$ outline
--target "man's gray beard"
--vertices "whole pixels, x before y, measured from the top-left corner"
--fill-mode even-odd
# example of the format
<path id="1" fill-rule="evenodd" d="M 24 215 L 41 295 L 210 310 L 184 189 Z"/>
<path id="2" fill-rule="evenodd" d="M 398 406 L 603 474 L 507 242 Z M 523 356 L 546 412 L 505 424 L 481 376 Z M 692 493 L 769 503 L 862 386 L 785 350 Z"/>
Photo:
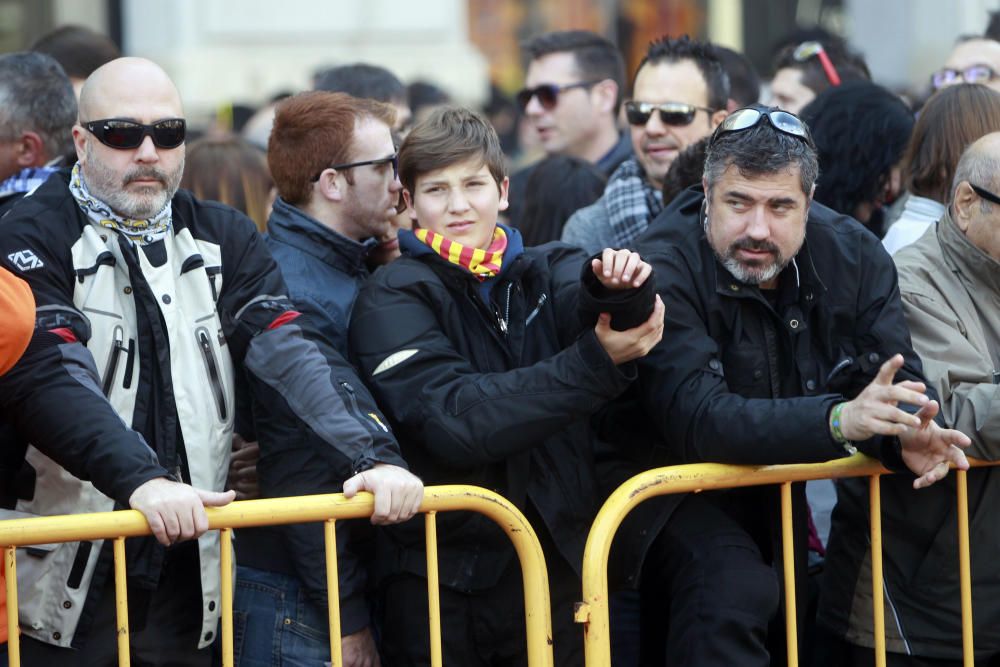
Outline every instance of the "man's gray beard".
<path id="1" fill-rule="evenodd" d="M 716 253 L 717 258 L 730 273 L 742 283 L 752 285 L 759 285 L 767 282 L 777 277 L 789 262 L 782 262 L 774 262 L 765 267 L 749 267 L 741 263 L 732 256 L 724 257 L 720 256 Z"/>
<path id="2" fill-rule="evenodd" d="M 133 195 L 123 189 L 130 177 L 136 175 L 137 170 L 133 169 L 126 173 L 125 177 L 121 180 L 103 164 L 88 150 L 87 166 L 82 167 L 83 177 L 90 193 L 108 206 L 115 213 L 125 218 L 139 220 L 150 219 L 164 209 L 179 187 L 185 161 L 182 159 L 175 174 L 170 174 L 154 167 L 145 170 L 153 170 L 166 179 L 165 188 L 147 195 Z"/>

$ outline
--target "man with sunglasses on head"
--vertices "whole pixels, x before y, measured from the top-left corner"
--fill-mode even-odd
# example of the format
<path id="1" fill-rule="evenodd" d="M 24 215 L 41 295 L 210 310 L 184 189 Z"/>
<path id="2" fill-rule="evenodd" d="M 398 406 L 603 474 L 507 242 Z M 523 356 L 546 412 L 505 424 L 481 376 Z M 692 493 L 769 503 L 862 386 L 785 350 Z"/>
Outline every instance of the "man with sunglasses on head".
<path id="1" fill-rule="evenodd" d="M 36 346 L 56 361 L 14 387 L 0 384 L 8 411 L 29 442 L 15 510 L 23 516 L 106 511 L 127 505 L 144 512 L 157 539 L 131 539 L 126 545 L 132 664 L 210 665 L 221 605 L 219 533 L 208 532 L 204 505 L 226 504 L 234 496 L 224 493 L 234 421 L 243 435 L 255 431 L 263 451 L 270 443 L 312 449 L 317 472 L 344 480 L 344 491 L 373 490 L 376 494 L 375 522 L 407 518 L 417 510 L 423 490 L 418 480 L 404 472 L 396 440 L 382 428 L 371 398 L 360 388 L 349 396 L 336 380 L 351 375 L 351 368 L 294 307 L 277 266 L 248 217 L 218 203 L 200 202 L 178 187 L 184 165 L 186 124 L 178 92 L 164 71 L 148 60 L 124 57 L 102 66 L 89 77 L 81 92 L 78 124 L 72 128 L 78 163 L 52 177 L 8 213 L 0 237 L 0 263 L 30 284 L 37 306 L 36 330 L 26 358 Z M 19 610 L 25 664 L 106 665 L 116 664 L 115 603 L 109 544 L 98 541 L 31 548 L 18 555 Z M 236 399 L 237 389 L 249 391 L 253 419 Z"/>
<path id="2" fill-rule="evenodd" d="M 632 154 L 628 135 L 619 131 L 617 119 L 624 86 L 625 68 L 622 56 L 614 45 L 599 35 L 586 31 L 572 30 L 546 33 L 533 38 L 524 45 L 524 50 L 529 59 L 524 87 L 517 95 L 517 101 L 525 120 L 534 130 L 540 145 L 547 155 L 564 154 L 580 158 L 594 164 L 607 176 Z M 533 169 L 533 165 L 514 173 L 510 178 L 510 206 L 506 215 L 515 227 L 519 224 L 526 186 Z"/>
<path id="3" fill-rule="evenodd" d="M 1000 42 L 988 37 L 975 36 L 959 40 L 956 44 L 943 67 L 932 74 L 931 85 L 935 91 L 947 86 L 959 83 L 980 83 L 1000 92 Z"/>
<path id="4" fill-rule="evenodd" d="M 848 81 L 872 79 L 867 64 L 861 56 L 850 52 L 842 41 L 831 39 L 820 41 L 809 41 L 787 46 L 774 57 L 774 75 L 771 81 L 771 104 L 796 115 L 823 91 Z"/>
<path id="5" fill-rule="evenodd" d="M 970 443 L 964 434 L 938 426 L 936 394 L 926 386 L 919 359 L 911 347 L 892 261 L 875 237 L 853 220 L 811 201 L 818 172 L 816 149 L 805 125 L 795 116 L 774 108 L 755 106 L 735 111 L 717 128 L 708 146 L 703 182 L 704 192 L 685 190 L 664 212 L 637 245 L 657 271 L 657 285 L 666 308 L 664 340 L 640 364 L 639 384 L 654 437 L 663 442 L 664 465 L 712 462 L 759 465 L 820 462 L 864 451 L 895 470 L 912 470 L 907 482 L 919 489 L 946 477 L 949 463 L 968 468 L 962 448 Z M 768 666 L 772 651 L 785 651 L 778 621 L 781 538 L 778 488 L 760 487 L 681 496 L 646 557 L 643 572 L 643 649 L 649 664 Z M 793 487 L 796 576 L 804 580 L 807 527 L 804 488 Z"/>
<path id="6" fill-rule="evenodd" d="M 349 357 L 347 334 L 355 299 L 370 274 L 365 261 L 389 230 L 402 187 L 398 179 L 396 153 L 391 130 L 397 114 L 390 105 L 341 93 L 311 90 L 285 99 L 277 105 L 268 147 L 268 164 L 279 193 L 268 221 L 267 243 L 286 280 L 289 295 L 299 311 L 313 320 L 319 332 L 345 359 Z M 326 557 L 323 530 L 319 523 L 245 530 L 239 533 L 241 553 L 234 607 L 246 622 L 247 637 L 235 652 L 238 665 L 305 663 L 319 655 L 329 660 L 326 572 L 320 566 Z M 346 667 L 378 666 L 379 657 L 369 625 L 369 607 L 366 596 L 368 566 L 373 562 L 371 529 L 358 521 L 338 527 L 342 647 Z M 261 457 L 257 467 L 263 495 L 273 497 L 340 492 L 342 481 L 322 471 L 322 461 L 307 443 L 261 442 Z M 275 644 L 270 628 L 281 625 L 286 613 L 280 599 L 300 599 L 298 625 L 310 628 L 310 637 Z M 354 372 L 345 370 L 337 380 L 345 393 L 366 391 Z M 275 543 L 286 543 L 287 548 L 273 549 Z"/>
<path id="7" fill-rule="evenodd" d="M 629 247 L 663 208 L 662 194 L 663 180 L 675 157 L 689 145 L 709 135 L 727 115 L 726 107 L 730 92 L 728 78 L 712 45 L 685 37 L 664 38 L 651 42 L 633 81 L 633 98 L 625 102 L 626 117 L 629 123 L 634 156 L 624 161 L 611 176 L 602 197 L 592 205 L 576 212 L 568 221 L 563 231 L 562 240 L 593 253 L 605 247 Z"/>

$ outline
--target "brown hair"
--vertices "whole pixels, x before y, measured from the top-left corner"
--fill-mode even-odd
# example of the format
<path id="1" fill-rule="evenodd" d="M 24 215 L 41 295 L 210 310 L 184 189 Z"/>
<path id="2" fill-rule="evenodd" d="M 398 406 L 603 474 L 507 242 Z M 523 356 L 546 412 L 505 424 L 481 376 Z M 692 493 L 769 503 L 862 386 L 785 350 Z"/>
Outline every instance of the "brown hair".
<path id="1" fill-rule="evenodd" d="M 289 97 L 278 103 L 268 144 L 268 163 L 280 196 L 289 204 L 297 206 L 307 202 L 316 176 L 331 165 L 350 162 L 356 123 L 362 118 L 371 117 L 391 127 L 395 119 L 395 111 L 391 106 L 369 99 L 356 98 L 346 94 L 321 91 L 309 91 Z"/>
<path id="2" fill-rule="evenodd" d="M 903 171 L 906 189 L 913 194 L 944 203 L 948 201 L 955 168 L 965 148 L 984 135 L 1000 130 L 1000 93 L 980 84 L 959 84 L 941 89 L 932 96 L 922 108 L 903 159 Z"/>
<path id="3" fill-rule="evenodd" d="M 444 107 L 434 111 L 423 121 L 414 127 L 404 141 L 399 152 L 399 176 L 403 187 L 413 193 L 416 181 L 419 176 L 472 158 L 481 157 L 499 187 L 506 175 L 506 167 L 503 153 L 497 133 L 487 119 L 475 111 L 458 107 Z"/>
<path id="4" fill-rule="evenodd" d="M 269 209 L 270 193 L 273 183 L 264 156 L 260 150 L 238 136 L 227 136 L 216 138 L 204 138 L 194 141 L 187 147 L 184 172 L 181 183 L 181 187 L 191 190 L 197 198 L 216 200 L 238 209 L 250 217 L 261 232 L 265 231 Z"/>

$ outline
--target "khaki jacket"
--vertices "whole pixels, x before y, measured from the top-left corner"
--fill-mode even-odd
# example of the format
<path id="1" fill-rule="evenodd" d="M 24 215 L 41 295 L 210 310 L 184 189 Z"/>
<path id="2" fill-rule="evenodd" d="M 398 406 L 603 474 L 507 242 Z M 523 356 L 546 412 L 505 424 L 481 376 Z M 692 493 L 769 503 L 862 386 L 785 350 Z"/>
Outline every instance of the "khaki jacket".
<path id="1" fill-rule="evenodd" d="M 980 458 L 995 459 L 1000 455 L 1000 354 L 1000 263 L 973 245 L 957 227 L 947 211 L 937 226 L 933 226 L 912 246 L 900 251 L 895 257 L 904 309 L 914 347 L 923 360 L 925 373 L 941 398 L 942 414 L 947 425 L 965 433 L 974 441 L 967 454 Z"/>

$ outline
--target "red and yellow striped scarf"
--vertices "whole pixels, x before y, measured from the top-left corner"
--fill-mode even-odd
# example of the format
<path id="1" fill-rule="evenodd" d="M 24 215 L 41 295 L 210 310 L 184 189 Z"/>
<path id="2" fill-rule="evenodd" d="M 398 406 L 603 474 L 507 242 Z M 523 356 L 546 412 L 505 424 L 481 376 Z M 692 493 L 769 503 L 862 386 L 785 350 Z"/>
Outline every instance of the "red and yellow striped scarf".
<path id="1" fill-rule="evenodd" d="M 481 281 L 494 277 L 500 273 L 503 255 L 508 245 L 507 235 L 499 224 L 494 229 L 492 242 L 486 250 L 470 248 L 449 239 L 428 229 L 416 228 L 412 230 L 417 238 L 449 262 L 464 268 L 473 274 Z"/>

